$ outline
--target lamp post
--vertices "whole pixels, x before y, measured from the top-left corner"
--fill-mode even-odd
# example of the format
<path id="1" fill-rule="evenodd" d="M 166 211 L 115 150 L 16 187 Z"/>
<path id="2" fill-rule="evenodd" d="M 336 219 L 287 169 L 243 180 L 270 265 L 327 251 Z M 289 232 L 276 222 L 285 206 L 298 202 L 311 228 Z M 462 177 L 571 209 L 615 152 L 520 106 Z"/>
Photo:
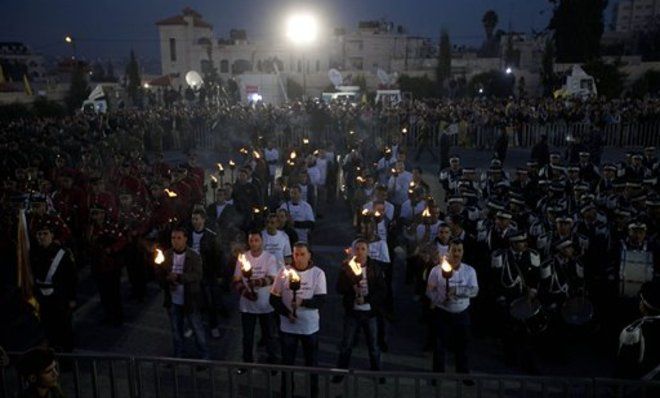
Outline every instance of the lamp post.
<path id="1" fill-rule="evenodd" d="M 294 45 L 301 48 L 302 68 L 303 90 L 303 99 L 305 99 L 306 93 L 306 74 L 305 47 L 307 47 L 313 43 L 316 39 L 318 34 L 318 24 L 316 18 L 311 14 L 294 14 L 288 18 L 286 28 L 286 36 Z"/>
<path id="2" fill-rule="evenodd" d="M 66 35 L 64 39 L 65 43 L 70 44 L 72 48 L 73 56 L 72 54 L 72 59 L 76 59 L 77 58 L 76 49 L 76 43 L 74 39 L 71 35 Z"/>

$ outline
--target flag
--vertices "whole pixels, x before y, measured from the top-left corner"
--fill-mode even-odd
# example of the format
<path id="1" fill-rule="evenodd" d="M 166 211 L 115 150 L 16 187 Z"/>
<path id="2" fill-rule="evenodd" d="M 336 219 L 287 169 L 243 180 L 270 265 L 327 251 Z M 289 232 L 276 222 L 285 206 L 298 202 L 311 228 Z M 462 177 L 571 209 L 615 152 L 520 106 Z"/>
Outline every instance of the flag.
<path id="1" fill-rule="evenodd" d="M 38 314 L 38 304 L 33 293 L 33 287 L 34 283 L 30 265 L 30 259 L 29 255 L 30 247 L 25 209 L 20 209 L 18 215 L 17 242 L 17 287 L 21 290 L 22 296 L 27 303 L 31 304 L 34 309 L 36 314 Z"/>
<path id="2" fill-rule="evenodd" d="M 26 94 L 30 96 L 34 95 L 33 94 L 31 87 L 26 75 L 24 73 L 23 77 L 24 89 Z"/>

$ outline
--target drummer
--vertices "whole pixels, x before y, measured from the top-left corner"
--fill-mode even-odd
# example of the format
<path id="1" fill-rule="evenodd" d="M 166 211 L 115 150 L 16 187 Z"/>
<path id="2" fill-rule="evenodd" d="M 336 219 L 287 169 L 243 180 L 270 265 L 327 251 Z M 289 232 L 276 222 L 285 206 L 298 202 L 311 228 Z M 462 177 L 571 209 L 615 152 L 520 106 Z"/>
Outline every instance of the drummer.
<path id="1" fill-rule="evenodd" d="M 543 329 L 543 325 L 530 325 L 522 321 L 520 314 L 510 314 L 514 302 L 522 302 L 529 310 L 525 321 L 532 322 L 533 308 L 540 309 L 537 298 L 540 280 L 540 253 L 528 248 L 528 235 L 523 231 L 517 231 L 508 236 L 511 247 L 507 250 L 499 250 L 493 253 L 491 260 L 497 293 L 497 305 L 500 321 L 500 328 L 505 360 L 508 366 L 519 366 L 529 373 L 534 374 L 538 373 L 536 360 L 533 354 L 536 350 L 532 347 L 535 334 Z"/>
<path id="2" fill-rule="evenodd" d="M 660 371 L 660 281 L 646 282 L 641 288 L 639 308 L 642 317 L 636 320 L 622 330 L 619 339 L 619 345 L 617 367 L 617 377 L 628 378 L 641 378 L 647 380 L 656 380 Z"/>
<path id="3" fill-rule="evenodd" d="M 539 297 L 546 309 L 552 313 L 557 313 L 563 303 L 567 298 L 579 295 L 584 294 L 584 284 L 583 267 L 576 255 L 574 243 L 570 238 L 565 238 L 555 244 L 555 254 L 548 260 L 541 265 L 540 275 L 541 279 Z"/>

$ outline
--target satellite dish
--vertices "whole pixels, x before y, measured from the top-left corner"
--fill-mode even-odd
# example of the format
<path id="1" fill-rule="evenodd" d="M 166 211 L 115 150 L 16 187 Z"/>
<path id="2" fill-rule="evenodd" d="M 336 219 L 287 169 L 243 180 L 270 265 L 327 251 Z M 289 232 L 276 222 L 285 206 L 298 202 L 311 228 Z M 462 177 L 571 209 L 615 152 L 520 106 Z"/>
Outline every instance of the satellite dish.
<path id="1" fill-rule="evenodd" d="M 187 72 L 185 76 L 185 79 L 188 85 L 192 88 L 197 88 L 202 85 L 203 81 L 202 77 L 201 76 L 197 71 L 192 70 L 188 72 Z"/>
<path id="2" fill-rule="evenodd" d="M 377 70 L 377 76 L 382 85 L 386 85 L 390 84 L 390 77 L 383 69 L 379 68 Z"/>
<path id="3" fill-rule="evenodd" d="M 328 77 L 329 79 L 335 87 L 340 86 L 343 84 L 343 77 L 341 73 L 341 72 L 336 69 L 333 68 L 328 71 Z"/>

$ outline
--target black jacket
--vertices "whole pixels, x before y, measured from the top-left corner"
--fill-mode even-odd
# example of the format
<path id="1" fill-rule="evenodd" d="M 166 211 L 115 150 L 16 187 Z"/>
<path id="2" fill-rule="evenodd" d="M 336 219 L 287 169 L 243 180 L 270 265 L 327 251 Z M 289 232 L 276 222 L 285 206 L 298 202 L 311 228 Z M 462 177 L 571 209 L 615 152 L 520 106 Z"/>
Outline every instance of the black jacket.
<path id="1" fill-rule="evenodd" d="M 223 261 L 220 237 L 217 233 L 208 228 L 205 228 L 200 243 L 200 255 L 202 259 L 203 274 L 204 280 L 210 280 L 218 277 L 222 268 L 222 261 Z M 193 231 L 191 230 L 188 236 L 188 243 L 192 248 L 193 240 Z"/>
<path id="2" fill-rule="evenodd" d="M 202 302 L 201 282 L 203 273 L 202 268 L 202 261 L 200 255 L 188 247 L 185 252 L 185 260 L 183 273 L 180 276 L 179 283 L 184 284 L 184 303 L 183 308 L 185 313 L 190 313 L 198 311 L 201 306 Z M 166 278 L 172 269 L 174 251 L 170 249 L 165 252 L 165 261 L 156 267 L 156 278 L 164 292 L 164 301 L 163 306 L 167 308 L 171 307 L 172 303 L 172 298 L 170 289 L 170 285 Z"/>
<path id="3" fill-rule="evenodd" d="M 72 253 L 68 249 L 62 248 L 59 244 L 53 243 L 45 249 L 39 246 L 34 247 L 31 252 L 31 265 L 33 274 L 35 281 L 35 289 L 36 295 L 39 299 L 72 301 L 76 300 L 77 272 Z M 46 297 L 41 294 L 39 287 L 42 285 L 37 281 L 44 281 L 49 270 L 52 262 L 60 249 L 66 250 L 62 258 L 57 270 L 52 278 L 52 283 L 53 293 Z"/>
<path id="4" fill-rule="evenodd" d="M 367 268 L 368 295 L 364 297 L 365 303 L 369 303 L 372 308 L 372 312 L 379 313 L 382 311 L 384 302 L 387 292 L 385 279 L 379 262 L 368 257 Z M 342 300 L 344 308 L 347 312 L 353 311 L 353 308 L 356 296 L 355 291 L 353 287 L 357 282 L 356 278 L 347 261 L 344 261 L 341 266 L 336 288 L 338 293 L 342 295 Z"/>

